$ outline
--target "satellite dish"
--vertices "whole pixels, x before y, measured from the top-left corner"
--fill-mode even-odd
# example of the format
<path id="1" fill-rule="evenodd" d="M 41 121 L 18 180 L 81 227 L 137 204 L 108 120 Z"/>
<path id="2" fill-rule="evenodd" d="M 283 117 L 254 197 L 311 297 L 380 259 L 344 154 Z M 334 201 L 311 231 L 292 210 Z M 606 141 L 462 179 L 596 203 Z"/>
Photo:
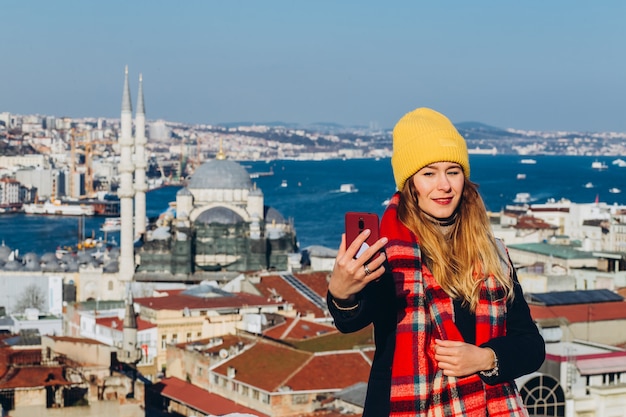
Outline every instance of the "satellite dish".
<path id="1" fill-rule="evenodd" d="M 220 358 L 225 359 L 229 356 L 229 354 L 227 350 L 223 348 L 221 350 L 220 348 L 219 354 Z"/>

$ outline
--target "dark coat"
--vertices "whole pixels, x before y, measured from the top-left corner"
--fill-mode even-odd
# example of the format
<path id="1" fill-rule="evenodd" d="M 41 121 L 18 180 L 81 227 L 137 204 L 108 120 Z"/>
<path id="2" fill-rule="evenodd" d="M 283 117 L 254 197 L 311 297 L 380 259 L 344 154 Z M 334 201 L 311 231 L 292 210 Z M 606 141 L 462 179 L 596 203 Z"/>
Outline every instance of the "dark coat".
<path id="1" fill-rule="evenodd" d="M 355 310 L 347 311 L 340 310 L 334 305 L 332 295 L 328 292 L 327 301 L 329 310 L 339 331 L 346 333 L 357 331 L 370 324 L 374 325 L 374 336 L 376 349 L 370 373 L 363 417 L 389 416 L 391 384 L 391 370 L 395 345 L 395 332 L 397 321 L 397 313 L 395 291 L 392 274 L 386 273 L 379 281 L 370 283 L 357 297 L 359 304 Z M 490 378 L 479 376 L 488 384 L 511 381 L 520 376 L 534 372 L 540 367 L 545 358 L 545 343 L 530 315 L 530 311 L 523 295 L 522 290 L 514 272 L 515 294 L 513 302 L 508 305 L 506 323 L 507 336 L 492 339 L 483 345 L 492 348 L 496 354 L 499 364 L 499 375 Z M 466 343 L 475 343 L 475 316 L 455 301 L 455 322 Z"/>

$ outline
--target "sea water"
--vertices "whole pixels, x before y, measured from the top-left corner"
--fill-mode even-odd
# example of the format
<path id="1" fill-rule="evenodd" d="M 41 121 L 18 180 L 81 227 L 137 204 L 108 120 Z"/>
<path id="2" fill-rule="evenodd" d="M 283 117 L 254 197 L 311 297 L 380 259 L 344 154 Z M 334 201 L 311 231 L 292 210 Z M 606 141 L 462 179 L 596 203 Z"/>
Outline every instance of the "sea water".
<path id="1" fill-rule="evenodd" d="M 368 211 L 382 215 L 385 202 L 396 190 L 389 158 L 376 159 L 360 159 L 312 161 L 279 160 L 273 161 L 244 161 L 240 163 L 251 173 L 274 173 L 270 176 L 261 176 L 252 179 L 263 192 L 266 205 L 273 207 L 294 224 L 301 250 L 314 244 L 337 249 L 343 229 L 343 216 L 346 211 Z M 483 155 L 470 155 L 471 179 L 479 185 L 479 190 L 489 210 L 497 212 L 512 203 L 518 193 L 529 193 L 531 203 L 543 203 L 550 199 L 566 198 L 577 203 L 591 203 L 597 200 L 610 204 L 626 205 L 626 168 L 612 163 L 619 157 L 556 156 Z M 105 218 L 101 217 L 36 216 L 21 214 L 1 214 L 0 219 L 0 242 L 22 253 L 33 252 L 41 255 L 61 247 L 74 245 L 84 237 L 105 238 L 99 229 Z M 153 219 L 168 208 L 168 203 L 175 200 L 178 187 L 166 187 L 147 192 L 147 216 Z M 605 162 L 607 169 L 599 170 L 590 167 L 595 160 Z M 354 192 L 340 192 L 341 184 L 354 184 Z M 119 242 L 119 233 L 108 233 L 105 239 Z M 535 164 L 521 163 L 522 159 L 534 159 Z M 621 189 L 620 193 L 608 192 L 613 188 Z M 525 179 L 518 179 L 518 174 L 524 174 Z M 80 225 L 84 219 L 84 229 Z"/>

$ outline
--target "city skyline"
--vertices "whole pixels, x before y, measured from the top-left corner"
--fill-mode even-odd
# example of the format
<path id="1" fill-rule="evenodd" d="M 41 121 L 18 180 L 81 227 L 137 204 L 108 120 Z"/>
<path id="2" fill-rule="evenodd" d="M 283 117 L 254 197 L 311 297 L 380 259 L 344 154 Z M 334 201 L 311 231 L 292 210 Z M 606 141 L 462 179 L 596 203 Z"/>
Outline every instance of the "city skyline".
<path id="1" fill-rule="evenodd" d="M 126 3 L 116 0 L 96 7 L 95 3 L 61 1 L 52 3 L 38 0 L 29 2 L 9 1 L 3 4 L 4 19 L 0 34 L 7 41 L 0 76 L 5 81 L 0 97 L 0 112 L 76 117 L 119 117 L 124 67 L 128 65 L 134 107 L 140 72 L 144 79 L 147 118 L 176 122 L 217 124 L 242 122 L 329 123 L 389 128 L 406 112 L 417 106 L 430 106 L 448 115 L 454 123 L 475 121 L 498 127 L 532 130 L 626 131 L 626 58 L 623 54 L 625 3 L 613 0 L 595 4 L 581 1 L 527 2 L 519 5 L 485 0 L 468 4 L 456 0 L 438 4 L 402 1 L 384 5 L 373 2 L 336 2 L 240 1 L 234 2 L 190 1 L 174 5 L 164 1 Z"/>

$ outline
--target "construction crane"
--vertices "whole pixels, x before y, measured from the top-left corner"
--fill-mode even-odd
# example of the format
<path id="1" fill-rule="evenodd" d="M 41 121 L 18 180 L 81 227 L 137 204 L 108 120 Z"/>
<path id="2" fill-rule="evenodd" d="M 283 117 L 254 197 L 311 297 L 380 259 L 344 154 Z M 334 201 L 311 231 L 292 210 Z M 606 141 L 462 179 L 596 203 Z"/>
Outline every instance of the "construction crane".
<path id="1" fill-rule="evenodd" d="M 71 197 L 78 197 L 74 195 L 74 178 L 78 171 L 77 166 L 76 154 L 84 154 L 84 159 L 83 170 L 85 181 L 85 195 L 79 197 L 85 197 L 90 198 L 95 195 L 93 165 L 93 155 L 99 153 L 94 148 L 98 145 L 112 145 L 117 142 L 109 140 L 92 140 L 89 136 L 90 131 L 77 132 L 73 128 L 71 132 L 70 181 L 69 180 Z M 86 137 L 86 140 L 77 141 L 77 137 Z"/>

